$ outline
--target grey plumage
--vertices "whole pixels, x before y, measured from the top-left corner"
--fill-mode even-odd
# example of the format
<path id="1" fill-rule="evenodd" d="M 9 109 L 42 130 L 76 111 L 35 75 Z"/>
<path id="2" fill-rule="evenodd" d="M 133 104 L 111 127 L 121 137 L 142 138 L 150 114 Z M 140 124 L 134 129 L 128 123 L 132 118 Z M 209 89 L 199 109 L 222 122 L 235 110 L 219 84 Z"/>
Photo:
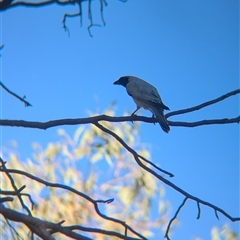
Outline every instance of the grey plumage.
<path id="1" fill-rule="evenodd" d="M 115 81 L 114 84 L 119 85 L 126 87 L 127 92 L 133 99 L 137 106 L 137 109 L 131 114 L 133 115 L 138 110 L 142 107 L 151 111 L 154 117 L 155 115 L 161 127 L 164 131 L 168 133 L 170 130 L 170 128 L 166 119 L 164 115 L 164 109 L 166 110 L 170 110 L 162 101 L 160 96 L 156 88 L 142 79 L 132 76 L 124 76 Z"/>

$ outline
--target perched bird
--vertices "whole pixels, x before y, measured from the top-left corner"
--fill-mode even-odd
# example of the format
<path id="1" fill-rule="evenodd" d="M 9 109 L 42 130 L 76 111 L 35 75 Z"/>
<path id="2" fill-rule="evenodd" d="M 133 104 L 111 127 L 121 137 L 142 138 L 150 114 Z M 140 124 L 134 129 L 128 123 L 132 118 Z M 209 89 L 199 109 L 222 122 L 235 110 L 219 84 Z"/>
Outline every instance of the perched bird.
<path id="1" fill-rule="evenodd" d="M 134 115 L 142 106 L 145 110 L 146 109 L 151 111 L 154 117 L 155 115 L 162 129 L 167 133 L 171 130 L 166 119 L 164 115 L 164 109 L 169 110 L 171 110 L 165 105 L 164 105 L 158 92 L 156 88 L 142 79 L 132 76 L 123 76 L 118 79 L 118 80 L 113 83 L 116 85 L 121 85 L 125 87 L 127 92 L 133 99 L 137 106 L 137 109 L 131 114 Z"/>

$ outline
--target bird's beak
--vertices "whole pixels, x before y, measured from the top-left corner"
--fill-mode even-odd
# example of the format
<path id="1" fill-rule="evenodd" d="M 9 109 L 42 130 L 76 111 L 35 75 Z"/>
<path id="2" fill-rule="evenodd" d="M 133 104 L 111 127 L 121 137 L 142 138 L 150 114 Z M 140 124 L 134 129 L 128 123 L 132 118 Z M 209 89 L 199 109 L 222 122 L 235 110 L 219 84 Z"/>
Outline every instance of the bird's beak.
<path id="1" fill-rule="evenodd" d="M 119 80 L 118 80 L 113 83 L 115 85 L 119 85 Z"/>

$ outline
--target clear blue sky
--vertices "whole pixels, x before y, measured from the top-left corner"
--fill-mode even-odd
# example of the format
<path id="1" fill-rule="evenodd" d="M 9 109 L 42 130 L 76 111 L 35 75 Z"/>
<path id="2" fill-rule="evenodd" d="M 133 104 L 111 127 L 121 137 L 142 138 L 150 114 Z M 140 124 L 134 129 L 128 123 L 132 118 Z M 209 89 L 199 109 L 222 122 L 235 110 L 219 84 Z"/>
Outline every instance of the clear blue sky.
<path id="1" fill-rule="evenodd" d="M 87 117 L 87 110 L 95 111 L 99 107 L 104 110 L 113 100 L 117 100 L 117 115 L 121 116 L 125 110 L 134 111 L 135 105 L 122 88 L 111 84 L 120 76 L 128 74 L 135 75 L 148 81 L 157 87 L 164 102 L 172 111 L 193 106 L 220 96 L 239 87 L 239 1 L 212 0 L 194 1 L 190 0 L 178 1 L 166 1 L 160 0 L 144 1 L 134 0 L 124 3 L 117 1 L 110 1 L 104 12 L 106 27 L 92 27 L 93 38 L 89 37 L 87 30 L 89 22 L 87 15 L 87 4 L 83 4 L 83 27 L 79 27 L 79 18 L 67 19 L 67 25 L 70 31 L 70 38 L 60 25 L 64 12 L 75 13 L 78 7 L 65 7 L 50 6 L 42 8 L 20 8 L 12 9 L 1 14 L 0 44 L 4 44 L 4 49 L 1 53 L 1 80 L 12 90 L 21 95 L 25 94 L 34 107 L 24 108 L 22 103 L 2 90 L 1 96 L 1 119 L 20 119 L 32 121 L 44 121 L 63 118 Z M 142 123 L 141 136 L 143 142 L 150 145 L 152 160 L 175 175 L 173 182 L 193 195 L 216 205 L 235 217 L 240 216 L 239 199 L 239 125 L 235 124 L 203 126 L 195 128 L 172 127 L 169 134 L 165 134 L 158 125 Z M 219 213 L 220 221 L 217 220 L 213 210 L 201 205 L 202 212 L 201 219 L 196 221 L 197 209 L 196 203 L 189 201 L 178 216 L 182 226 L 174 229 L 174 239 L 193 239 L 198 236 L 202 239 L 210 239 L 210 231 L 213 226 L 220 227 L 227 222 L 231 228 L 239 233 L 239 223 L 232 223 Z M 19 144 L 19 150 L 23 159 L 31 155 L 31 142 L 36 141 L 44 145 L 57 139 L 56 128 L 45 131 L 38 130 L 3 127 L 1 131 L 1 145 L 15 139 Z M 236 96 L 200 111 L 168 119 L 174 121 L 193 121 L 218 118 L 235 117 L 239 115 L 239 96 Z M 167 196 L 173 208 L 169 215 L 173 215 L 184 197 L 166 186 Z M 94 18 L 95 23 L 101 23 L 98 1 L 93 1 Z M 140 111 L 142 115 L 151 116 L 148 111 Z M 75 127 L 68 127 L 69 132 L 74 132 Z M 159 239 L 158 235 L 151 239 Z"/>

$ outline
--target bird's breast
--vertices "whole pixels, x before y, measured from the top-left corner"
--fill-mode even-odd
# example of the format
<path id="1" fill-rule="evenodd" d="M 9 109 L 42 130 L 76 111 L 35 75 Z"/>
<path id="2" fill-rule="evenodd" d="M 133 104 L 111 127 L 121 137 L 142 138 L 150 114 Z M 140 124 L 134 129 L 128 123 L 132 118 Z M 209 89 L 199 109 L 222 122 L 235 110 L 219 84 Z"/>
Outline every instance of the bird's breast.
<path id="1" fill-rule="evenodd" d="M 134 101 L 138 107 L 143 107 L 145 109 L 149 109 L 149 105 L 142 101 L 138 100 L 134 98 L 133 99 Z"/>

